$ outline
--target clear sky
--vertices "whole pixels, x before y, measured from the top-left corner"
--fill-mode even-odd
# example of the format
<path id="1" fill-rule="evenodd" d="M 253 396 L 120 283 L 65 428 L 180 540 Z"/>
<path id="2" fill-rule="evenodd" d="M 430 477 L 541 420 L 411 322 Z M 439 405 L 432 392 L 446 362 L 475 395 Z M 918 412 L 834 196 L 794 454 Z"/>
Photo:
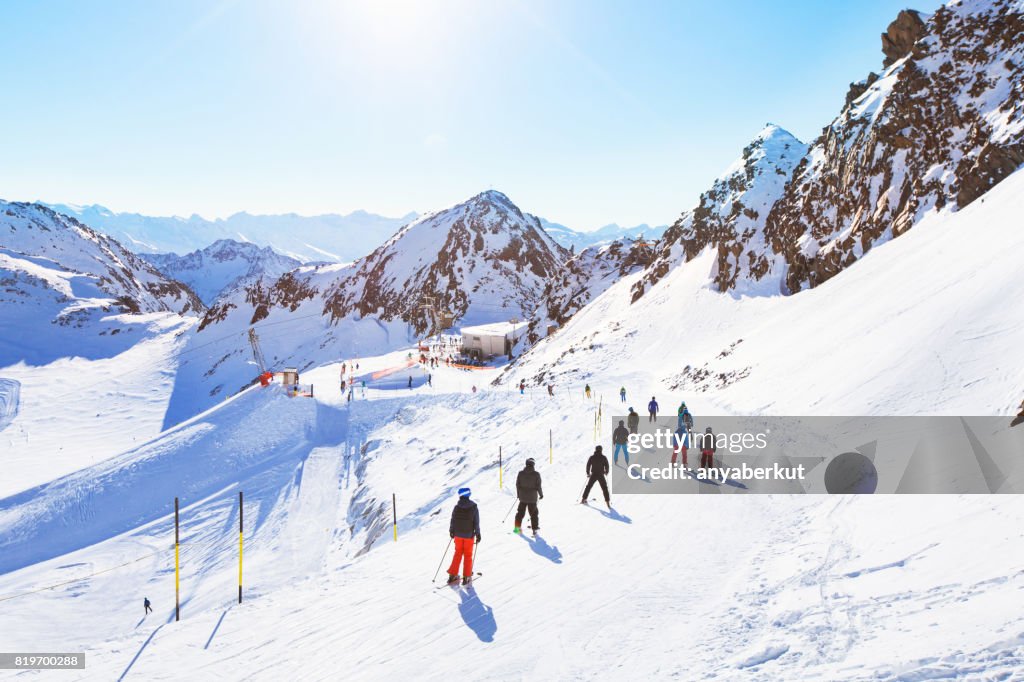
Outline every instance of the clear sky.
<path id="1" fill-rule="evenodd" d="M 0 3 L 3 43 L 0 61 L 0 198 L 103 205 L 119 211 L 222 217 L 234 212 L 311 214 L 362 209 L 393 216 L 445 207 L 490 187 L 503 191 L 523 209 L 579 230 L 608 224 L 667 223 L 688 207 L 768 121 L 778 124 L 808 142 L 838 113 L 849 83 L 881 68 L 880 34 L 907 0 L 606 2 L 598 0 L 288 1 L 244 0 L 49 1 Z M 939 0 L 926 0 L 913 8 L 933 12 Z"/>

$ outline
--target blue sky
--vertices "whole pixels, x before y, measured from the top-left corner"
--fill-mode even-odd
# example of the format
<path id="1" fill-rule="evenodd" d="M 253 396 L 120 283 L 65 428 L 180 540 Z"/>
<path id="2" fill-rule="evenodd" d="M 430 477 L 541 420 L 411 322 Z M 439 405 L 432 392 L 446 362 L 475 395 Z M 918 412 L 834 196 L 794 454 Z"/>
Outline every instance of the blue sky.
<path id="1" fill-rule="evenodd" d="M 880 34 L 907 0 L 668 2 L 605 2 L 598 0 L 405 2 L 154 0 L 144 2 L 54 1 L 0 3 L 4 42 L 0 73 L 5 99 L 0 111 L 0 198 L 102 204 L 116 210 L 218 217 L 237 212 L 310 214 L 364 209 L 392 216 L 440 208 L 492 187 L 508 194 L 522 209 L 578 229 L 592 229 L 605 224 L 668 223 L 685 210 L 769 120 L 810 142 L 839 111 L 849 83 L 881 68 Z M 930 0 L 913 8 L 932 12 L 939 2 Z"/>

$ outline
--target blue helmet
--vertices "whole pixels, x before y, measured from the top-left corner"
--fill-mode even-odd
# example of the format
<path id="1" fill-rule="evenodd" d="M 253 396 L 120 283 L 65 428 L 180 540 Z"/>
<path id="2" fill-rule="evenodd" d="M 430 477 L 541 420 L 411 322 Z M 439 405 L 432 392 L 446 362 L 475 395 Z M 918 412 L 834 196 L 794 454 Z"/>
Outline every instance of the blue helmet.
<path id="1" fill-rule="evenodd" d="M 470 487 L 463 487 L 458 489 L 458 495 L 461 497 L 470 497 L 471 491 Z"/>

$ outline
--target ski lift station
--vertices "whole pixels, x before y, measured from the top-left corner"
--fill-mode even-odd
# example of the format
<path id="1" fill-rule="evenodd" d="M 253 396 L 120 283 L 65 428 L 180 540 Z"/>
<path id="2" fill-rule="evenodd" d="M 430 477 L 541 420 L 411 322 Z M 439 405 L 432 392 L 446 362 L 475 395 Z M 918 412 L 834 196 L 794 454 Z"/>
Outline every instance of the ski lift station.
<path id="1" fill-rule="evenodd" d="M 481 359 L 494 356 L 511 354 L 518 341 L 527 331 L 528 327 L 526 323 L 509 321 L 461 328 L 461 337 L 463 353 Z"/>

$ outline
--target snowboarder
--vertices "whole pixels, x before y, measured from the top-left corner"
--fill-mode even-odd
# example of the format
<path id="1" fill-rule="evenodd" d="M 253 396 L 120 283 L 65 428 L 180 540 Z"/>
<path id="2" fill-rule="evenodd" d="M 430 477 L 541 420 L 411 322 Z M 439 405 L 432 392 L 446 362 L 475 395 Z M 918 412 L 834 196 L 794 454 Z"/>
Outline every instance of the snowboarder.
<path id="1" fill-rule="evenodd" d="M 624 421 L 620 420 L 618 426 L 613 433 L 613 442 L 614 446 L 613 461 L 617 466 L 618 457 L 621 450 L 624 457 L 627 468 L 629 464 L 629 457 L 627 445 L 629 434 Z"/>
<path id="2" fill-rule="evenodd" d="M 626 389 L 623 387 L 621 387 L 619 392 L 620 396 L 620 401 L 624 403 L 626 402 Z"/>
<path id="3" fill-rule="evenodd" d="M 638 412 L 637 414 L 631 406 L 627 418 L 627 423 L 629 431 L 632 435 L 638 433 L 639 423 L 640 420 Z"/>
<path id="4" fill-rule="evenodd" d="M 533 534 L 535 537 L 539 528 L 539 514 L 537 504 L 538 500 L 543 498 L 541 475 L 535 468 L 535 462 L 534 458 L 528 458 L 525 463 L 525 467 L 519 472 L 516 482 L 517 497 L 519 501 L 518 509 L 514 521 L 514 533 L 521 534 L 521 524 L 527 512 L 529 512 Z"/>
<path id="5" fill-rule="evenodd" d="M 649 422 L 656 421 L 657 418 L 658 404 L 655 397 L 653 395 L 652 398 L 648 405 L 649 417 Z"/>
<path id="6" fill-rule="evenodd" d="M 603 492 L 606 504 L 610 509 L 610 496 L 607 484 L 606 477 L 610 469 L 607 458 L 603 455 L 602 446 L 598 445 L 587 462 L 586 471 L 588 477 L 588 481 L 583 493 L 582 504 L 587 504 L 588 496 L 595 482 L 599 484 Z"/>
<path id="7" fill-rule="evenodd" d="M 713 467 L 713 460 L 716 449 L 715 437 L 711 427 L 709 426 L 701 437 L 701 448 L 702 452 L 701 459 L 701 468 L 709 468 Z"/>
<path id="8" fill-rule="evenodd" d="M 455 547 L 455 554 L 448 570 L 448 584 L 456 583 L 459 579 L 458 570 L 461 561 L 463 569 L 462 576 L 462 584 L 468 584 L 472 578 L 474 546 L 474 538 L 477 545 L 481 542 L 479 511 L 476 503 L 470 500 L 471 490 L 468 486 L 458 489 L 459 499 L 452 512 L 450 523 L 450 536 L 453 540 Z"/>
<path id="9" fill-rule="evenodd" d="M 585 386 L 585 396 L 588 400 L 592 397 L 591 388 L 588 383 Z"/>
<path id="10" fill-rule="evenodd" d="M 144 616 L 152 612 L 151 603 L 148 597 L 144 597 Z"/>

